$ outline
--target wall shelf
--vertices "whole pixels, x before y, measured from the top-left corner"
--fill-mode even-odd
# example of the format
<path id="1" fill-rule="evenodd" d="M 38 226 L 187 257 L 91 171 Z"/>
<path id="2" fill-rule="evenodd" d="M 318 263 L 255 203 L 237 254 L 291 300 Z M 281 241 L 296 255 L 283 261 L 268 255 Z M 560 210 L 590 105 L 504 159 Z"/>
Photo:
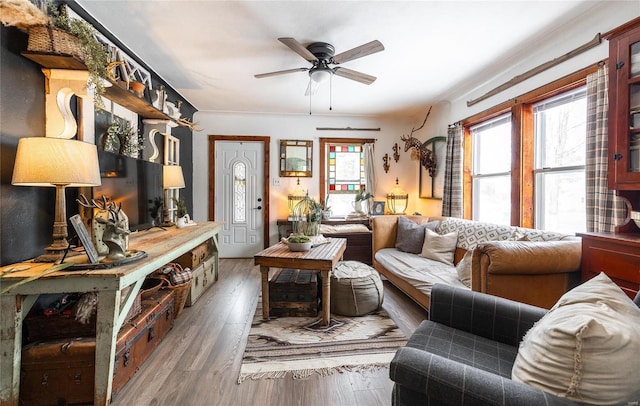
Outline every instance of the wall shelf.
<path id="1" fill-rule="evenodd" d="M 144 99 L 138 97 L 128 90 L 120 86 L 113 81 L 109 81 L 112 86 L 106 87 L 104 96 L 114 102 L 139 115 L 143 118 L 157 119 L 174 121 L 170 116 L 154 107 Z M 65 55 L 37 52 L 25 51 L 21 53 L 24 57 L 33 61 L 45 68 L 56 69 L 83 70 L 88 70 L 85 64 L 71 55 Z"/>

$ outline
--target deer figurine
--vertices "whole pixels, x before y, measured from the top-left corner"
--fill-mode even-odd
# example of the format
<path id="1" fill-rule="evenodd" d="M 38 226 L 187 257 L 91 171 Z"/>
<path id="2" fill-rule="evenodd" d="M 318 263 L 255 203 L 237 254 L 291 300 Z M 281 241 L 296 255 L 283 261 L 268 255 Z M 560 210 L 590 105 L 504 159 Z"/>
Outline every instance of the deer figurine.
<path id="1" fill-rule="evenodd" d="M 122 210 L 121 205 L 118 205 L 103 195 L 97 202 L 94 198 L 90 203 L 86 197 L 81 194 L 79 199 L 77 199 L 78 203 L 84 207 L 98 209 L 102 215 L 94 215 L 94 220 L 104 227 L 102 235 L 94 235 L 96 246 L 100 246 L 100 242 L 107 247 L 107 260 L 112 261 L 116 261 L 125 258 L 128 244 L 128 236 L 130 232 L 128 228 L 128 219 L 126 215 Z"/>
<path id="2" fill-rule="evenodd" d="M 419 156 L 421 165 L 427 170 L 428 170 L 429 176 L 433 177 L 436 169 L 437 159 L 436 154 L 419 140 L 412 136 L 414 132 L 423 128 L 431 111 L 431 107 L 430 107 L 424 120 L 420 127 L 412 129 L 410 134 L 406 136 L 402 134 L 401 140 L 405 142 L 405 146 L 404 151 L 407 152 L 411 148 L 415 148 Z"/>

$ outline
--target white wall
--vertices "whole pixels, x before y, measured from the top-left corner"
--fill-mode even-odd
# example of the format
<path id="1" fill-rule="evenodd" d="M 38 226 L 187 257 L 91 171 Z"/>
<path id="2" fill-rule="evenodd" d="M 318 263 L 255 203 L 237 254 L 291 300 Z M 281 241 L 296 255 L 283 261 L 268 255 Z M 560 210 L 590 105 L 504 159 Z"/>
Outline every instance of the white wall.
<path id="1" fill-rule="evenodd" d="M 193 216 L 196 221 L 206 220 L 208 215 L 208 135 L 259 136 L 270 136 L 271 161 L 270 166 L 270 234 L 272 243 L 277 239 L 277 228 L 275 223 L 278 218 L 284 218 L 288 215 L 287 195 L 295 186 L 297 178 L 279 178 L 278 163 L 279 140 L 284 139 L 313 140 L 313 178 L 301 178 L 301 185 L 313 197 L 319 197 L 319 137 L 376 138 L 375 155 L 376 183 L 375 200 L 385 200 L 385 194 L 395 185 L 395 177 L 399 178 L 401 187 L 410 194 L 409 204 L 407 212 L 412 213 L 416 211 L 426 214 L 440 214 L 440 201 L 431 201 L 418 198 L 418 161 L 408 152 L 404 152 L 404 144 L 400 139 L 401 135 L 410 133 L 411 129 L 420 125 L 425 117 L 358 117 L 309 115 L 286 115 L 199 112 L 193 117 L 203 131 L 193 132 L 194 186 L 194 211 Z M 448 111 L 447 103 L 434 106 L 432 113 L 424 129 L 414 135 L 424 141 L 428 137 L 438 135 L 446 135 L 446 123 L 439 123 L 436 119 L 444 110 Z M 400 159 L 397 163 L 391 158 L 389 173 L 384 173 L 382 157 L 387 152 L 392 158 L 393 152 L 392 147 L 396 142 L 401 146 Z M 317 131 L 316 127 L 380 128 L 380 132 L 338 131 Z M 274 177 L 279 180 L 280 186 L 274 185 Z"/>

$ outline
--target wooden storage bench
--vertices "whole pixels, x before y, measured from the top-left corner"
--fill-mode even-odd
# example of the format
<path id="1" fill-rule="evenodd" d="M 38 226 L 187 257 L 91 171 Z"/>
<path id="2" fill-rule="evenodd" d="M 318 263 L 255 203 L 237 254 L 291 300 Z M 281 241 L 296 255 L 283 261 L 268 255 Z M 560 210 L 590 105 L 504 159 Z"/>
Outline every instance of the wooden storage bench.
<path id="1" fill-rule="evenodd" d="M 278 270 L 269 282 L 269 306 L 270 315 L 275 316 L 305 316 L 314 317 L 318 315 L 319 299 L 318 290 L 318 272 L 311 270 L 304 270 L 284 268 Z"/>

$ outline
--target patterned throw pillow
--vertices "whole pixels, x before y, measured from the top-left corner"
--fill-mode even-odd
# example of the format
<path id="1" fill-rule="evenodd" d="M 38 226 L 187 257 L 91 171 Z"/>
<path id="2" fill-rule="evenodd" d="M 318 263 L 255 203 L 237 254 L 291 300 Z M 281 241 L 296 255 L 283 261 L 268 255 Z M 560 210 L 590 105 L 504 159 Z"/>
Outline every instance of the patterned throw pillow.
<path id="1" fill-rule="evenodd" d="M 453 232 L 445 235 L 441 235 L 427 228 L 425 230 L 424 242 L 421 253 L 423 257 L 447 264 L 453 266 L 454 256 L 458 239 L 457 233 Z"/>
<path id="2" fill-rule="evenodd" d="M 587 404 L 606 404 L 627 405 L 640 403 L 640 375 L 638 371 L 638 355 L 640 351 L 640 310 L 626 294 L 605 275 L 602 273 L 563 295 L 550 311 L 531 328 L 520 345 L 512 371 L 512 379 L 556 395 Z"/>
<path id="3" fill-rule="evenodd" d="M 434 221 L 423 224 L 418 224 L 403 216 L 398 217 L 398 222 L 395 247 L 399 250 L 410 253 L 417 254 L 421 253 L 424 241 L 425 229 L 435 230 L 439 223 L 439 221 Z"/>

